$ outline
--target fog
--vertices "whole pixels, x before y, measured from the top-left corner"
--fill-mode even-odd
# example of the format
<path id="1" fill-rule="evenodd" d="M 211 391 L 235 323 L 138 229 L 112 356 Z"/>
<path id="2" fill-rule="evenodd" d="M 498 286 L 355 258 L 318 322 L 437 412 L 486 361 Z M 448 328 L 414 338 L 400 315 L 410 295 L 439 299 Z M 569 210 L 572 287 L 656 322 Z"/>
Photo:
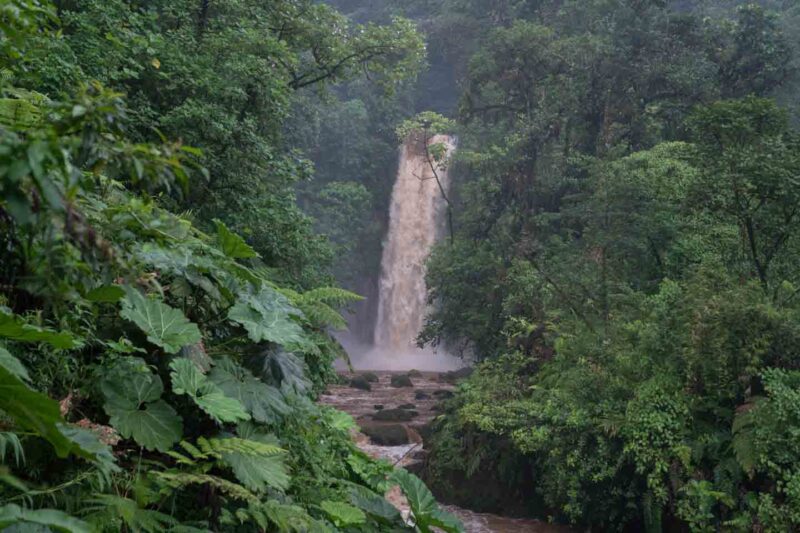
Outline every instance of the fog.
<path id="1" fill-rule="evenodd" d="M 344 334 L 336 337 L 349 355 L 351 364 L 354 370 L 406 371 L 413 369 L 438 372 L 455 370 L 468 365 L 466 361 L 458 357 L 452 355 L 441 349 L 426 348 L 420 349 L 409 346 L 405 351 L 363 344 L 353 340 L 351 336 Z M 340 359 L 335 362 L 336 370 L 348 370 L 347 363 Z"/>

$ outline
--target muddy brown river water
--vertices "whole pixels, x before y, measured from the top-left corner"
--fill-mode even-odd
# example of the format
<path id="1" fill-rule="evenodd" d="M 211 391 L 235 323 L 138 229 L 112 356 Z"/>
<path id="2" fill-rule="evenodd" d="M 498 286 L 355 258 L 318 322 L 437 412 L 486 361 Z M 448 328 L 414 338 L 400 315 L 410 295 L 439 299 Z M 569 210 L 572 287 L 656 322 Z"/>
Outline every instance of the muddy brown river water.
<path id="1" fill-rule="evenodd" d="M 390 383 L 393 372 L 375 372 L 380 381 L 371 384 L 371 391 L 362 390 L 346 385 L 333 385 L 329 387 L 329 393 L 322 396 L 320 401 L 344 411 L 354 417 L 364 431 L 353 435 L 357 445 L 373 457 L 387 460 L 392 463 L 413 468 L 423 457 L 424 447 L 421 441 L 419 428 L 430 422 L 437 414 L 436 405 L 453 389 L 453 385 L 440 382 L 437 374 L 427 373 L 412 378 L 413 387 L 393 387 Z M 443 507 L 460 518 L 468 533 L 569 533 L 571 529 L 536 520 L 512 518 L 483 513 L 479 513 L 453 506 L 443 505 Z M 403 426 L 410 442 L 396 445 L 377 444 L 364 433 L 378 433 L 376 427 Z M 410 420 L 401 421 L 391 420 L 375 420 L 376 414 L 381 411 L 395 409 L 403 405 L 418 414 Z M 405 512 L 403 498 L 391 493 L 387 498 Z M 344 379 L 349 380 L 354 374 L 346 374 Z"/>

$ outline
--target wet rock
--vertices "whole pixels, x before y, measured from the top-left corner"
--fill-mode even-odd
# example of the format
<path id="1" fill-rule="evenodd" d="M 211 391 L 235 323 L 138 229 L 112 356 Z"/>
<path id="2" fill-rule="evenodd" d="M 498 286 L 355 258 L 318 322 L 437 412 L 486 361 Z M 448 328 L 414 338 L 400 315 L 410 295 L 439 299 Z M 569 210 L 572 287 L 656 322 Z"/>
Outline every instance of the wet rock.
<path id="1" fill-rule="evenodd" d="M 427 453 L 423 448 L 416 448 L 416 449 L 409 453 L 409 458 L 416 461 L 423 461 L 426 459 Z"/>
<path id="2" fill-rule="evenodd" d="M 350 379 L 349 384 L 350 387 L 358 389 L 367 391 L 371 391 L 371 386 L 369 382 L 362 376 L 355 376 Z"/>
<path id="3" fill-rule="evenodd" d="M 412 410 L 416 409 L 416 405 L 411 403 L 405 403 L 407 404 L 402 404 L 398 406 L 398 409 L 411 410 Z"/>
<path id="4" fill-rule="evenodd" d="M 433 429 L 431 424 L 424 424 L 420 425 L 415 425 L 413 428 L 419 436 L 419 437 L 422 442 L 429 441 L 433 434 Z"/>
<path id="5" fill-rule="evenodd" d="M 409 472 L 419 477 L 423 475 L 425 465 L 423 461 L 418 461 L 414 460 L 416 461 L 411 461 L 403 465 L 403 468 Z"/>
<path id="6" fill-rule="evenodd" d="M 362 433 L 369 437 L 373 444 L 384 446 L 398 446 L 410 443 L 410 437 L 404 426 L 400 424 L 364 424 L 361 428 Z"/>
<path id="7" fill-rule="evenodd" d="M 400 409 L 385 409 L 375 413 L 373 416 L 373 420 L 380 421 L 405 422 L 410 421 L 419 414 L 415 411 Z"/>
<path id="8" fill-rule="evenodd" d="M 395 375 L 391 376 L 391 381 L 390 383 L 392 387 L 398 387 L 396 388 L 405 387 L 413 387 L 413 383 L 408 375 L 402 374 L 404 375 Z"/>
<path id="9" fill-rule="evenodd" d="M 440 400 L 452 398 L 454 395 L 453 391 L 445 389 L 438 389 L 440 390 L 433 391 L 432 396 Z"/>
<path id="10" fill-rule="evenodd" d="M 361 374 L 361 378 L 362 376 L 367 382 L 372 383 L 378 383 L 379 381 L 379 377 L 374 373 L 370 372 L 366 372 Z"/>
<path id="11" fill-rule="evenodd" d="M 438 381 L 446 383 L 454 384 L 459 381 L 468 377 L 474 372 L 473 368 L 469 367 L 465 367 L 455 371 L 451 371 L 439 374 Z"/>
<path id="12" fill-rule="evenodd" d="M 424 391 L 420 390 L 416 390 L 418 391 L 415 391 L 415 399 L 418 400 L 425 400 L 430 399 L 430 395 Z"/>
<path id="13" fill-rule="evenodd" d="M 377 411 L 379 411 L 384 409 L 384 405 L 380 404 L 376 404 L 372 406 Z"/>
<path id="14" fill-rule="evenodd" d="M 414 369 L 412 369 L 406 374 L 410 377 L 422 377 L 422 372 L 418 370 Z"/>

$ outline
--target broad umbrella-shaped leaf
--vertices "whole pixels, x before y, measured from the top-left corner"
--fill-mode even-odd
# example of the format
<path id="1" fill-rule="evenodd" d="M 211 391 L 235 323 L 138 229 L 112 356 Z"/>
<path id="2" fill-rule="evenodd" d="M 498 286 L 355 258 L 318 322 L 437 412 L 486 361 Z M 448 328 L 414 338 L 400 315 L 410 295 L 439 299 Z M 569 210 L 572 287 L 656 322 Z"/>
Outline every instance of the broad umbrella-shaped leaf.
<path id="1" fill-rule="evenodd" d="M 147 298 L 139 291 L 126 286 L 126 296 L 122 301 L 123 307 L 120 314 L 124 318 L 136 324 L 147 336 L 148 341 L 163 348 L 168 353 L 177 353 L 183 346 L 199 342 L 202 337 L 198 327 L 186 318 L 180 310 L 171 307 L 158 300 Z"/>
<path id="2" fill-rule="evenodd" d="M 217 241 L 224 254 L 231 258 L 251 258 L 259 256 L 254 249 L 247 244 L 240 236 L 232 232 L 226 227 L 224 223 L 219 220 L 214 220 L 217 228 Z"/>
<path id="3" fill-rule="evenodd" d="M 337 527 L 344 527 L 366 523 L 366 516 L 362 510 L 347 503 L 336 501 L 324 500 L 319 504 L 322 509 L 332 520 Z"/>
<path id="4" fill-rule="evenodd" d="M 302 328 L 292 317 L 302 316 L 300 311 L 291 306 L 287 298 L 271 288 L 265 287 L 256 295 L 249 295 L 239 299 L 235 305 L 231 308 L 228 315 L 229 319 L 242 325 L 248 333 L 249 338 L 255 342 L 268 341 L 283 345 L 301 344 L 306 342 Z"/>
<path id="5" fill-rule="evenodd" d="M 261 492 L 269 488 L 280 490 L 287 490 L 290 480 L 281 455 L 262 455 L 238 453 L 223 453 L 222 459 L 233 471 L 239 481 L 249 489 L 255 492 Z"/>
<path id="6" fill-rule="evenodd" d="M 160 378 L 152 372 L 142 358 L 129 357 L 118 361 L 106 374 L 100 384 L 103 393 L 108 403 L 120 409 L 136 409 L 143 403 L 156 401 L 160 398 L 163 391 L 163 385 Z"/>
<path id="7" fill-rule="evenodd" d="M 17 341 L 39 342 L 39 341 L 48 343 L 56 348 L 65 349 L 73 348 L 78 345 L 77 341 L 70 333 L 64 332 L 60 332 L 26 323 L 22 318 L 14 315 L 0 306 L 0 337 L 6 338 Z"/>
<path id="8" fill-rule="evenodd" d="M 306 370 L 304 361 L 295 354 L 282 350 L 268 352 L 264 359 L 264 377 L 269 376 L 282 386 L 286 386 L 294 390 L 299 394 L 305 394 L 311 389 L 312 385 L 311 381 L 306 377 Z"/>
<path id="9" fill-rule="evenodd" d="M 106 399 L 104 409 L 110 417 L 110 424 L 125 438 L 132 438 L 140 445 L 150 450 L 166 451 L 182 437 L 182 421 L 173 408 L 160 399 L 163 389 L 161 379 L 150 371 L 144 361 L 138 358 L 127 358 L 119 361 L 113 368 L 109 370 L 101 383 L 101 389 Z"/>
<path id="10" fill-rule="evenodd" d="M 225 395 L 223 391 L 215 384 L 209 381 L 207 377 L 201 373 L 195 364 L 189 359 L 182 358 L 173 360 L 170 364 L 173 390 L 176 394 L 185 394 L 190 396 L 201 409 L 218 422 L 229 422 L 234 423 L 250 419 L 249 415 L 242 404 L 236 399 Z"/>
<path id="11" fill-rule="evenodd" d="M 291 412 L 279 390 L 262 382 L 246 369 L 225 358 L 220 360 L 208 375 L 208 379 L 219 387 L 225 395 L 237 399 L 257 422 L 270 423 L 276 422 L 283 416 Z"/>
<path id="12" fill-rule="evenodd" d="M 149 450 L 158 450 L 163 452 L 168 450 L 182 437 L 182 421 L 173 408 L 162 399 L 155 402 L 144 404 L 144 408 L 135 410 L 121 409 L 106 406 L 106 409 L 110 416 L 111 425 L 125 438 L 132 438 L 139 444 Z"/>

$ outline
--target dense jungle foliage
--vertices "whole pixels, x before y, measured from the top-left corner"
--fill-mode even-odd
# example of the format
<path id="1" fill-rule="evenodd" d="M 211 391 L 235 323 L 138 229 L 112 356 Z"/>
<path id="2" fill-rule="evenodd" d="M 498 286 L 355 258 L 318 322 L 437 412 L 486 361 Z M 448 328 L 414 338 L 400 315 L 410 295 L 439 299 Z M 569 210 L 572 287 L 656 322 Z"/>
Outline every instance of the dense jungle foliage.
<path id="1" fill-rule="evenodd" d="M 453 162 L 455 240 L 438 244 L 427 270 L 433 310 L 419 341 L 445 344 L 482 361 L 437 423 L 428 468 L 429 482 L 445 497 L 477 508 L 542 516 L 602 530 L 661 531 L 800 531 L 800 135 L 796 128 L 799 5 L 791 1 L 750 2 L 639 0 L 433 0 L 415 3 L 429 10 L 430 41 L 443 43 L 461 92 L 457 111 L 459 150 Z"/>
<path id="2" fill-rule="evenodd" d="M 383 93 L 416 74 L 423 57 L 423 40 L 410 21 L 398 18 L 386 24 L 356 24 L 329 7 L 308 0 L 140 1 L 132 0 L 0 0 L 0 529 L 7 531 L 337 531 L 462 530 L 459 523 L 439 509 L 426 487 L 414 475 L 370 459 L 350 442 L 351 417 L 313 401 L 335 376 L 330 362 L 342 352 L 328 332 L 345 324 L 338 310 L 359 297 L 333 285 L 329 270 L 333 249 L 296 204 L 295 184 L 309 177 L 313 166 L 286 137 L 285 122 L 310 92 L 322 99 L 329 85 L 366 76 Z M 413 520 L 405 522 L 383 494 L 397 484 L 408 498 Z"/>

